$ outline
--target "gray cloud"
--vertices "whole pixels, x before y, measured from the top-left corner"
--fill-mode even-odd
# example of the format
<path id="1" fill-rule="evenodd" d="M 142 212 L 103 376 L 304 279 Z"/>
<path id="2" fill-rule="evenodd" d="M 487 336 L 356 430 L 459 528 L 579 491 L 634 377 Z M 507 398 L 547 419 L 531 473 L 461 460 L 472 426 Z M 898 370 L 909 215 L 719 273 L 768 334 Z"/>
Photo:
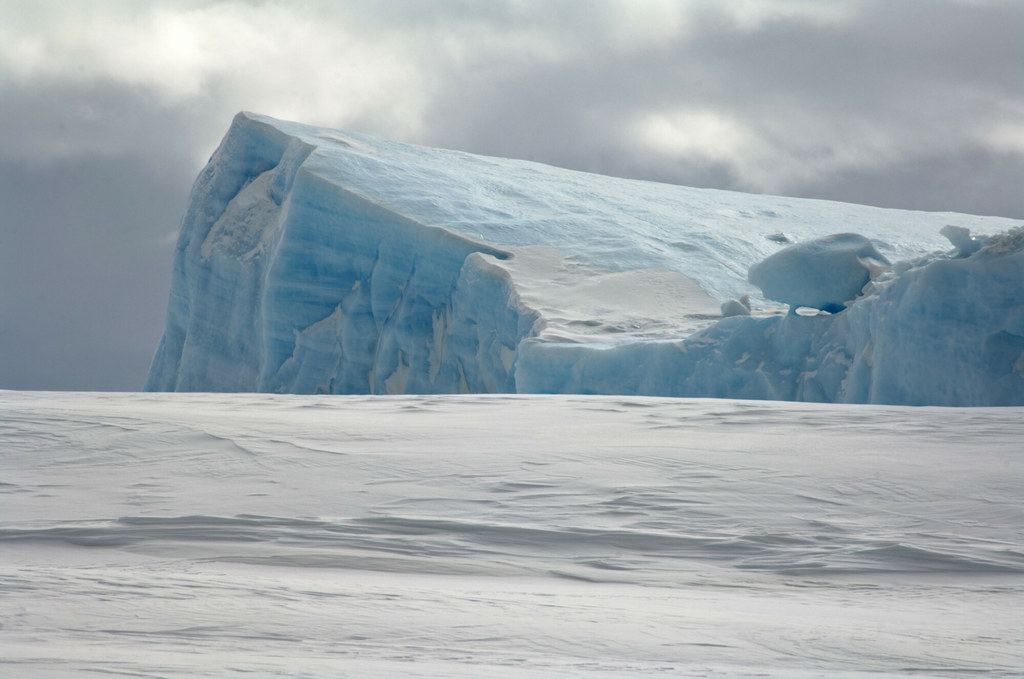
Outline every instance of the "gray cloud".
<path id="1" fill-rule="evenodd" d="M 211 2 L 0 2 L 0 353 L 0 388 L 133 389 L 140 386 L 163 323 L 171 256 L 170 235 L 178 224 L 190 183 L 238 110 L 243 109 L 418 143 L 546 162 L 583 170 L 692 185 L 807 196 L 915 209 L 954 210 L 1024 218 L 1024 81 L 1018 72 L 1024 60 L 1024 4 L 1010 0 L 846 1 L 755 0 L 736 3 L 610 0 L 495 1 Z"/>
<path id="2" fill-rule="evenodd" d="M 190 183 L 186 178 L 170 181 L 150 165 L 121 157 L 99 158 L 92 157 L 33 166 L 0 161 L 0 198 L 3 241 L 0 256 L 0 388 L 51 389 L 139 390 L 162 328 L 173 246 L 167 235 L 175 231 Z"/>
<path id="3" fill-rule="evenodd" d="M 842 21 L 820 24 L 814 17 L 776 18 L 753 29 L 713 8 L 691 18 L 691 29 L 674 39 L 573 57 L 539 68 L 526 57 L 508 57 L 496 64 L 483 60 L 448 80 L 444 95 L 435 97 L 427 114 L 435 142 L 502 155 L 521 155 L 587 170 L 694 184 L 726 180 L 725 188 L 814 196 L 816 188 L 839 177 L 866 177 L 925 158 L 943 164 L 968 155 L 1020 155 L 1024 150 L 1024 87 L 1015 66 L 1024 62 L 1024 45 L 1014 29 L 1024 20 L 1024 5 L 994 4 L 979 8 L 953 3 L 857 3 L 858 10 Z M 1017 177 L 1002 176 L 1005 195 L 993 209 L 1024 216 L 1024 202 L 1013 187 Z M 923 203 L 930 209 L 962 209 L 957 192 L 939 191 Z M 994 164 L 986 181 L 999 183 Z M 704 139 L 688 139 L 696 128 Z M 904 183 L 915 179 L 901 172 Z M 646 123 L 651 134 L 640 133 Z"/>

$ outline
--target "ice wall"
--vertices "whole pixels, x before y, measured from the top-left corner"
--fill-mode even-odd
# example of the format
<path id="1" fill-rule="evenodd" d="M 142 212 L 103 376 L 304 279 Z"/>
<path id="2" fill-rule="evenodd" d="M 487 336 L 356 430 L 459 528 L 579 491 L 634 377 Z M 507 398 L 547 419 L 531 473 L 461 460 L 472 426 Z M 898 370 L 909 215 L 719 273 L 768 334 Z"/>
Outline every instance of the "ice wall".
<path id="1" fill-rule="evenodd" d="M 784 316 L 747 281 L 747 269 L 792 242 L 840 232 L 859 232 L 893 263 L 950 248 L 939 232 L 948 222 L 985 234 L 1007 229 L 1013 223 L 993 218 L 886 210 L 843 204 L 684 188 L 591 175 L 530 163 L 418 147 L 240 113 L 194 186 L 176 251 L 166 328 L 146 383 L 147 390 L 331 393 L 575 392 L 964 405 L 1024 402 L 1020 290 L 1023 269 L 1019 251 L 983 249 L 969 258 L 920 260 L 882 282 L 848 310 L 832 315 Z M 719 303 L 748 293 L 754 300 L 754 315 L 720 320 Z"/>

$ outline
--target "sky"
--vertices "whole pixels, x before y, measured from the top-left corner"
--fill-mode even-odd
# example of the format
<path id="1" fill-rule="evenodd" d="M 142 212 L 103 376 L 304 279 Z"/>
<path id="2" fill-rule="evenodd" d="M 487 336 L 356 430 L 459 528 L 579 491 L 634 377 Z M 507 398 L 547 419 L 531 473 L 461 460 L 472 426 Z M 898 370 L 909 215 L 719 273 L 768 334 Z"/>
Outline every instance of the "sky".
<path id="1" fill-rule="evenodd" d="M 192 182 L 240 109 L 419 144 L 536 161 L 587 171 L 701 187 L 830 199 L 888 207 L 1024 218 L 1024 3 L 1016 0 L 340 0 L 132 1 L 0 0 L 0 389 L 135 390 L 141 388 L 163 327 L 174 242 Z"/>

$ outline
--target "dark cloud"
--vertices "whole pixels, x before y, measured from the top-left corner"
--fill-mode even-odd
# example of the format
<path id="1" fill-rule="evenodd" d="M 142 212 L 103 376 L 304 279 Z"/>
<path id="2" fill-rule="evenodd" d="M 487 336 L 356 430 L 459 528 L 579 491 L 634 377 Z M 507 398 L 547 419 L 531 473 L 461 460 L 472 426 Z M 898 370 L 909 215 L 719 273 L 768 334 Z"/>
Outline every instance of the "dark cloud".
<path id="1" fill-rule="evenodd" d="M 0 117 L 0 221 L 0 369 L 0 388 L 48 389 L 140 390 L 163 326 L 175 236 L 193 178 L 200 168 L 203 145 L 210 151 L 221 131 L 195 129 L 198 106 L 168 107 L 143 90 L 110 83 L 72 83 L 9 87 Z"/>
<path id="2" fill-rule="evenodd" d="M 949 196 L 955 196 L 956 211 L 970 214 L 1001 216 L 1024 214 L 1021 198 L 1014 188 L 1020 186 L 1020 178 L 1024 177 L 1024 154 L 1005 154 L 983 149 L 970 149 L 959 153 L 917 157 L 888 165 L 832 174 L 804 187 L 805 193 L 814 197 L 886 207 L 928 211 L 947 211 L 951 202 Z"/>
<path id="3" fill-rule="evenodd" d="M 98 1 L 90 4 L 0 2 L 0 353 L 0 388 L 133 389 L 140 387 L 164 322 L 173 238 L 192 180 L 238 110 L 242 109 L 409 141 L 493 155 L 531 159 L 588 171 L 690 185 L 788 194 L 915 209 L 962 211 L 1024 218 L 1024 82 L 1019 73 L 1024 60 L 1024 2 L 975 0 L 794 2 L 779 0 L 743 3 L 607 0 L 547 2 L 420 0 L 286 3 L 277 1 L 149 3 Z"/>

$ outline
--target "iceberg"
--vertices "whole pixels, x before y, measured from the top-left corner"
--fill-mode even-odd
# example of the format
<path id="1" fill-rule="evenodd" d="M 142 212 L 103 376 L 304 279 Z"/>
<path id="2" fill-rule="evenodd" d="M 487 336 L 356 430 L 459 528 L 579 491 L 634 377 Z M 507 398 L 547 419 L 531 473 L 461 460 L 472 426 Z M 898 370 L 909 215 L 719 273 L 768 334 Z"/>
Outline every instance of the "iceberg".
<path id="1" fill-rule="evenodd" d="M 534 163 L 410 145 L 241 112 L 195 182 L 176 248 L 166 327 L 146 383 L 149 391 L 192 391 L 358 394 L 498 393 L 562 393 L 741 398 L 919 405 L 1024 405 L 1024 249 L 1015 222 L 1000 218 L 890 210 L 840 203 L 689 188 L 582 173 Z M 853 268 L 842 274 L 840 291 L 809 300 L 784 294 L 782 302 L 825 310 L 811 315 L 790 313 L 748 280 L 748 270 L 780 252 L 838 233 L 858 233 Z M 952 252 L 941 231 L 953 221 L 956 235 Z M 777 283 L 791 267 L 785 264 L 768 277 Z M 728 301 L 747 300 L 748 315 Z M 804 254 L 795 260 L 813 264 L 817 257 Z"/>

